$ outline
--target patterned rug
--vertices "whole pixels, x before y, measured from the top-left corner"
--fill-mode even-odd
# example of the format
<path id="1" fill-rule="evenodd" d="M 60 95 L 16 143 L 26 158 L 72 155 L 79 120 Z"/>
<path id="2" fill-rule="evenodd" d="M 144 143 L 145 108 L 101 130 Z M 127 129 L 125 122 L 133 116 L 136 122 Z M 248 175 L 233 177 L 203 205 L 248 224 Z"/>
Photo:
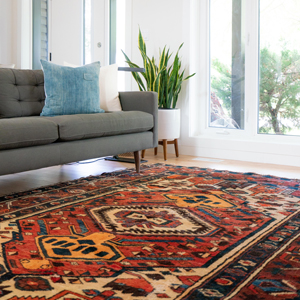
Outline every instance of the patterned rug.
<path id="1" fill-rule="evenodd" d="M 0 255 L 0 299 L 52 300 L 57 299 L 134 300 L 145 299 L 300 299 L 300 181 L 254 174 L 156 164 L 142 167 L 140 176 L 132 169 L 82 179 L 7 196 L 0 198 L 0 241 L 2 245 Z"/>

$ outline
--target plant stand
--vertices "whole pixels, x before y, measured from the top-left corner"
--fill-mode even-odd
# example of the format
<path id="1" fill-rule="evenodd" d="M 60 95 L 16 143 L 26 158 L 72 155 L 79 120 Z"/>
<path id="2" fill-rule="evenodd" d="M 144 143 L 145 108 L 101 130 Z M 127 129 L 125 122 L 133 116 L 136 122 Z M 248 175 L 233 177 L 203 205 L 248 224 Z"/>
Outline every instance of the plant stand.
<path id="1" fill-rule="evenodd" d="M 175 139 L 171 141 L 168 141 L 165 139 L 158 141 L 158 144 L 163 146 L 164 158 L 164 160 L 167 160 L 167 145 L 170 144 L 174 144 L 175 151 L 176 157 L 179 157 L 178 140 L 179 139 Z M 141 157 L 144 158 L 146 150 L 142 150 L 142 152 Z M 158 149 L 156 146 L 154 149 L 154 155 L 157 155 L 157 151 Z"/>
<path id="2" fill-rule="evenodd" d="M 178 140 L 180 136 L 180 109 L 164 109 L 158 108 L 158 145 L 163 145 L 164 160 L 167 160 L 167 144 L 174 144 L 176 157 L 179 157 Z M 144 158 L 145 154 L 145 150 L 142 150 L 141 157 Z M 157 155 L 157 146 L 154 150 L 154 154 Z"/>

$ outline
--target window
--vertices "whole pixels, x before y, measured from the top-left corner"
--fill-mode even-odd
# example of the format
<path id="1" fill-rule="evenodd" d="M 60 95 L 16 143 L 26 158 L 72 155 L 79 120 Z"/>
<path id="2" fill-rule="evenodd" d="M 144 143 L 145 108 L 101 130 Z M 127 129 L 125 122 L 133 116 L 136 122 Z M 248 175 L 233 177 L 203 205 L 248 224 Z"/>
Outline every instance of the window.
<path id="1" fill-rule="evenodd" d="M 116 63 L 120 64 L 124 64 L 124 57 L 121 50 L 125 48 L 125 19 L 126 5 L 126 1 L 122 0 L 110 0 L 110 64 Z"/>
<path id="2" fill-rule="evenodd" d="M 244 96 L 245 74 L 245 32 L 244 28 L 245 16 L 245 5 L 243 0 L 211 0 L 210 15 L 210 42 L 211 64 L 210 118 L 209 123 L 211 127 L 218 127 L 238 129 L 244 129 Z"/>
<path id="3" fill-rule="evenodd" d="M 116 50 L 117 34 L 117 0 L 110 0 L 110 26 L 109 30 L 110 34 L 109 35 L 109 53 L 109 60 L 110 64 L 112 64 L 116 63 L 116 54 L 117 48 Z"/>
<path id="4" fill-rule="evenodd" d="M 209 127 L 240 129 L 252 128 L 252 132 L 261 134 L 292 135 L 300 135 L 300 8 L 300 0 L 285 1 L 281 0 L 210 0 L 210 84 Z M 258 116 L 252 116 L 249 120 L 246 108 L 256 101 Z M 257 44 L 257 55 L 252 51 L 245 51 L 246 46 L 250 44 L 250 36 L 252 44 Z M 257 96 L 250 88 L 252 80 L 257 80 L 256 90 Z M 257 8 L 251 10 L 251 6 Z M 248 95 L 245 93 L 248 88 Z"/>
<path id="5" fill-rule="evenodd" d="M 294 0 L 284 1 L 280 0 L 260 0 L 260 57 L 259 116 L 259 133 L 287 135 L 300 135 L 300 0 Z"/>
<path id="6" fill-rule="evenodd" d="M 125 62 L 124 56 L 121 50 L 125 51 L 125 38 L 126 34 L 125 30 L 126 26 L 125 22 L 126 22 L 125 16 L 126 12 L 126 1 L 122 0 L 110 0 L 110 51 L 109 58 L 110 64 L 118 64 L 119 67 L 123 67 L 127 66 Z M 125 72 L 118 72 L 118 88 L 121 92 L 121 90 L 125 90 L 126 80 L 126 76 Z"/>
<path id="7" fill-rule="evenodd" d="M 32 4 L 33 12 L 33 56 L 32 65 L 33 69 L 41 69 L 40 59 L 48 60 L 48 0 L 34 0 Z"/>

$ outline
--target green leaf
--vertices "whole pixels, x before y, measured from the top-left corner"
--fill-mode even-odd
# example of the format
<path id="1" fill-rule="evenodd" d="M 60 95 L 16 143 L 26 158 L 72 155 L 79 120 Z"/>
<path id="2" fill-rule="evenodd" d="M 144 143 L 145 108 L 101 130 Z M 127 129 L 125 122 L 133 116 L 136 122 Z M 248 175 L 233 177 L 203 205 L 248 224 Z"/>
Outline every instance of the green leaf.
<path id="1" fill-rule="evenodd" d="M 190 75 L 185 78 L 184 81 L 188 80 L 189 79 L 195 75 L 197 74 L 195 73 L 194 73 Z"/>
<path id="2" fill-rule="evenodd" d="M 144 52 L 146 55 L 146 45 L 140 29 L 139 27 L 139 31 L 138 42 L 140 51 Z"/>
<path id="3" fill-rule="evenodd" d="M 142 80 L 140 76 L 137 72 L 131 72 L 139 87 L 139 90 L 142 91 L 146 91 L 146 89 Z M 126 59 L 126 61 L 130 67 L 135 68 L 140 68 L 139 66 L 131 62 L 127 55 L 122 51 L 124 50 L 121 50 L 124 55 Z M 144 76 L 145 76 L 143 72 L 142 74 Z"/>

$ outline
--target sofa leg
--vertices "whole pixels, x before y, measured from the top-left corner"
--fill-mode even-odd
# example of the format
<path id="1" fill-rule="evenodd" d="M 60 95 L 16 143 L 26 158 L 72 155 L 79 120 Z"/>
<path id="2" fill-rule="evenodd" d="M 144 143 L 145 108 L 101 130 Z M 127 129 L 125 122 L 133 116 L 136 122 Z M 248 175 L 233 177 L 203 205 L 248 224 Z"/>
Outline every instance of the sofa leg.
<path id="1" fill-rule="evenodd" d="M 134 153 L 135 165 L 137 174 L 138 173 L 140 173 L 140 156 L 139 151 L 135 151 Z"/>
<path id="2" fill-rule="evenodd" d="M 141 158 L 143 158 L 145 157 L 145 150 L 146 152 L 145 148 L 143 151 L 142 149 Z"/>

